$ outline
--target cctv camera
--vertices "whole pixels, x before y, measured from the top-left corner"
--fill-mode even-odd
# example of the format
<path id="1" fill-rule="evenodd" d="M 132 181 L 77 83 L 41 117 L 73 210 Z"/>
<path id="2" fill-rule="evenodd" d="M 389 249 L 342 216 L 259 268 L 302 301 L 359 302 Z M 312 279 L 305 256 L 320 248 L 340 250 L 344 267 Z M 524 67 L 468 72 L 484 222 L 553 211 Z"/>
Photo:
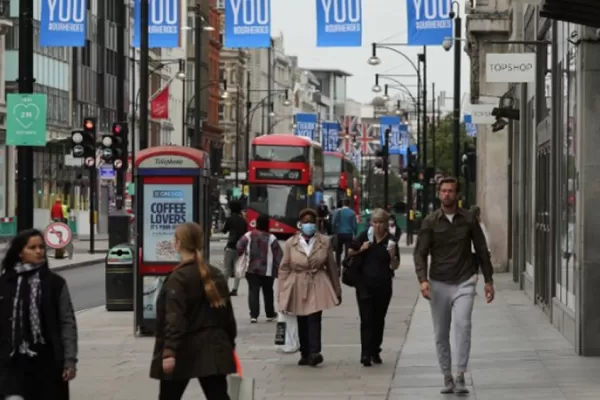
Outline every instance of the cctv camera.
<path id="1" fill-rule="evenodd" d="M 450 51 L 451 47 L 452 49 L 453 42 L 452 38 L 448 37 L 447 37 L 443 40 L 442 47 L 443 47 L 445 51 Z"/>
<path id="2" fill-rule="evenodd" d="M 454 11 L 451 11 L 449 14 L 449 18 L 452 19 L 454 19 L 456 15 Z"/>

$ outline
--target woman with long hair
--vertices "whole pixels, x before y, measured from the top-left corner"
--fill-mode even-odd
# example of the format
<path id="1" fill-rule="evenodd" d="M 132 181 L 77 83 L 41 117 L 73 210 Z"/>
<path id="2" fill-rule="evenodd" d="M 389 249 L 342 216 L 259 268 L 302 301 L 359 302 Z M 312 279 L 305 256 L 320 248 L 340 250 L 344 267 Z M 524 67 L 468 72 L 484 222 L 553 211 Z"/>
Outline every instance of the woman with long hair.
<path id="1" fill-rule="evenodd" d="M 12 241 L 2 262 L 0 273 L 0 400 L 69 400 L 69 381 L 75 378 L 76 374 L 78 343 L 76 320 L 66 281 L 49 269 L 43 236 L 40 231 L 32 229 L 21 232 Z"/>
<path id="2" fill-rule="evenodd" d="M 227 285 L 226 279 L 218 269 L 206 263 L 203 256 L 204 232 L 197 223 L 185 223 L 177 227 L 175 235 L 175 245 L 180 257 L 181 262 L 166 278 L 157 301 L 157 325 L 155 346 L 150 371 L 151 378 L 160 380 L 160 389 L 159 400 L 181 400 L 190 379 L 194 378 L 198 379 L 207 400 L 228 400 L 226 375 L 236 372 L 234 356 L 235 340 L 237 333 L 236 323 Z"/>
<path id="3" fill-rule="evenodd" d="M 286 241 L 284 247 L 283 258 L 278 271 L 278 299 L 279 311 L 297 316 L 301 357 L 299 365 L 316 367 L 324 361 L 321 351 L 321 328 L 322 312 L 341 304 L 342 298 L 338 269 L 334 257 L 333 249 L 329 237 L 317 231 L 317 214 L 315 210 L 307 208 L 299 212 L 300 232 Z"/>

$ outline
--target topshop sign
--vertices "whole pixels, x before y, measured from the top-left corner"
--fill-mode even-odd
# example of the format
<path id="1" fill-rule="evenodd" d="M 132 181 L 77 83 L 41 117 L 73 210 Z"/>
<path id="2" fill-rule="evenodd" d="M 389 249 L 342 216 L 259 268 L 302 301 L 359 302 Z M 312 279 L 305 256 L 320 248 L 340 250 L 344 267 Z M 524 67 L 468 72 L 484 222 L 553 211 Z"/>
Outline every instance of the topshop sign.
<path id="1" fill-rule="evenodd" d="M 531 83 L 535 82 L 536 64 L 536 57 L 535 53 L 490 53 L 486 55 L 486 82 L 491 83 Z"/>

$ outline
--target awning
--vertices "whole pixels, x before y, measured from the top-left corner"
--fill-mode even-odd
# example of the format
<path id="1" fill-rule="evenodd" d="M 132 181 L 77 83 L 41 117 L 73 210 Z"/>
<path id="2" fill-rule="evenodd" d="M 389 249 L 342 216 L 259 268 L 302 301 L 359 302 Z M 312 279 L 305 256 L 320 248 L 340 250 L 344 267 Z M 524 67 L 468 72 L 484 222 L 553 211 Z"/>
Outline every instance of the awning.
<path id="1" fill-rule="evenodd" d="M 575 23 L 595 28 L 600 28 L 600 0 L 544 0 L 541 8 L 540 15 L 544 17 L 562 21 Z"/>

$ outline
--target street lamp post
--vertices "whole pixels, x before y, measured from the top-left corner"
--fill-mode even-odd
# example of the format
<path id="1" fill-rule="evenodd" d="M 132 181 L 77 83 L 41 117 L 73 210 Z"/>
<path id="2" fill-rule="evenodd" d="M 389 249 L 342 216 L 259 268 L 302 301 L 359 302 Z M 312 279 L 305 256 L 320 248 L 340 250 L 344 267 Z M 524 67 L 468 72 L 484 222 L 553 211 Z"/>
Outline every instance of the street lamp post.
<path id="1" fill-rule="evenodd" d="M 195 59 L 195 83 L 195 110 L 196 118 L 195 116 L 194 134 L 192 142 L 192 147 L 199 149 L 202 149 L 202 143 L 203 143 L 200 111 L 201 109 L 201 100 L 202 98 L 200 94 L 202 85 L 201 79 L 202 57 L 202 41 L 203 19 L 200 13 L 200 6 L 198 3 L 195 8 L 195 33 L 194 37 L 195 45 L 194 55 Z"/>
<path id="2" fill-rule="evenodd" d="M 453 113 L 453 175 L 458 179 L 460 175 L 460 120 L 461 76 L 461 50 L 462 21 L 460 15 L 460 5 L 456 0 L 452 4 L 453 10 L 450 14 L 450 18 L 454 18 L 454 86 Z"/>

